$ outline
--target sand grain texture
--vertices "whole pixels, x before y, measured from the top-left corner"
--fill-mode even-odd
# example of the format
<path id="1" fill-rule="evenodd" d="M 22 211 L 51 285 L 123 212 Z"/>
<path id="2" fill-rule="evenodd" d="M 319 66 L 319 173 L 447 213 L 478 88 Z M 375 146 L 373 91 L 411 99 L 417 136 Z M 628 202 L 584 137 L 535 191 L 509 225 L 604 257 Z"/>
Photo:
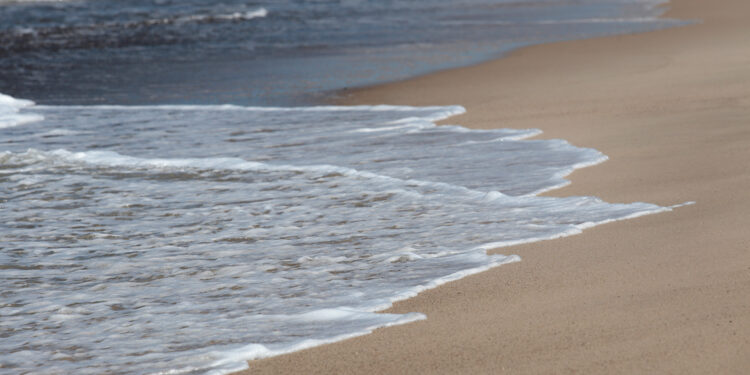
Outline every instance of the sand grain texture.
<path id="1" fill-rule="evenodd" d="M 521 49 L 502 59 L 348 93 L 341 104 L 465 105 L 469 113 L 447 121 L 470 127 L 541 128 L 546 138 L 562 138 L 580 146 L 596 148 L 611 157 L 607 163 L 574 172 L 571 186 L 548 193 L 555 196 L 594 195 L 611 202 L 645 201 L 665 205 L 694 201 L 698 203 L 671 212 L 595 227 L 578 236 L 498 250 L 521 255 L 524 260 L 442 286 L 395 305 L 390 312 L 424 312 L 428 320 L 378 331 L 366 336 L 277 357 L 251 362 L 246 374 L 359 374 L 600 373 L 750 374 L 750 17 L 750 0 L 672 0 L 668 17 L 703 20 L 699 24 L 655 32 L 544 45 Z"/>

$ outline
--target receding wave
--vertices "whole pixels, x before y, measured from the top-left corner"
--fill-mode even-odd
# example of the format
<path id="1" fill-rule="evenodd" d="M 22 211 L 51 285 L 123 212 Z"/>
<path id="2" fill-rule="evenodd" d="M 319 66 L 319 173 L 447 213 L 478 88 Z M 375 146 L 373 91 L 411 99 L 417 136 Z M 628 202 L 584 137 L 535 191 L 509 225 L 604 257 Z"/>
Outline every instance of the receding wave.
<path id="1" fill-rule="evenodd" d="M 575 169 L 607 159 L 596 150 L 575 147 L 564 141 L 529 139 L 540 132 L 534 129 L 471 130 L 458 126 L 436 126 L 434 122 L 465 111 L 461 106 L 425 107 L 387 106 L 275 108 L 228 106 L 41 106 L 2 95 L 0 109 L 14 116 L 38 116 L 39 121 L 0 129 L 0 189 L 4 190 L 1 241 L 5 250 L 0 258 L 0 278 L 8 304 L 0 306 L 0 365 L 23 373 L 55 368 L 67 373 L 225 373 L 246 367 L 246 360 L 271 356 L 368 333 L 375 328 L 425 319 L 423 314 L 377 314 L 395 302 L 440 284 L 520 259 L 517 255 L 487 255 L 489 249 L 571 235 L 598 224 L 671 209 L 645 203 L 611 204 L 594 197 L 541 197 L 537 193 L 566 184 L 565 176 Z"/>

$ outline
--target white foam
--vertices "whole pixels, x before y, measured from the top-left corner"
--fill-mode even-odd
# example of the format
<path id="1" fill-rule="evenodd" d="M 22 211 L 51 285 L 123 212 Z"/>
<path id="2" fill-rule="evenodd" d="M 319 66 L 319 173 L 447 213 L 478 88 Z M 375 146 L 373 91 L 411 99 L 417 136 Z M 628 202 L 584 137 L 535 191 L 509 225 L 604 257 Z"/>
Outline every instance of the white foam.
<path id="1" fill-rule="evenodd" d="M 50 137 L 67 136 L 71 136 L 76 135 L 81 133 L 79 132 L 62 128 L 58 128 L 60 129 L 52 129 L 48 131 L 41 133 L 37 134 L 37 136 L 42 137 Z"/>
<path id="2" fill-rule="evenodd" d="M 223 14 L 214 17 L 221 19 L 234 20 L 249 20 L 257 18 L 262 18 L 267 17 L 268 11 L 264 8 L 259 8 L 253 11 L 243 12 L 236 12 L 228 14 Z"/>
<path id="3" fill-rule="evenodd" d="M 268 13 L 266 9 L 262 7 L 252 11 L 242 12 L 236 12 L 224 14 L 210 15 L 193 15 L 177 17 L 173 19 L 166 19 L 154 20 L 154 23 L 162 23 L 166 21 L 181 23 L 188 22 L 199 22 L 209 20 L 226 20 L 230 21 L 239 20 L 250 20 L 258 18 L 263 18 L 267 17 Z"/>
<path id="4" fill-rule="evenodd" d="M 17 99 L 7 95 L 0 94 L 0 128 L 6 128 L 42 121 L 44 117 L 37 114 L 21 113 L 22 109 L 34 106 L 36 104 L 30 100 Z"/>
<path id="5" fill-rule="evenodd" d="M 417 313 L 403 314 L 379 314 L 347 310 L 325 309 L 301 315 L 299 319 L 313 324 L 322 320 L 333 320 L 337 321 L 348 320 L 359 320 L 368 319 L 373 322 L 372 326 L 363 329 L 359 331 L 330 337 L 322 339 L 307 339 L 288 346 L 275 348 L 259 344 L 251 344 L 229 351 L 211 353 L 218 359 L 209 366 L 210 370 L 207 374 L 221 375 L 244 370 L 248 368 L 248 361 L 285 354 L 369 334 L 378 328 L 382 328 L 409 323 L 426 319 L 426 315 Z"/>
<path id="6" fill-rule="evenodd" d="M 368 333 L 377 328 L 426 318 L 421 314 L 379 314 L 375 313 L 426 289 L 520 259 L 517 255 L 486 255 L 489 249 L 573 235 L 590 226 L 670 209 L 644 203 L 610 204 L 593 197 L 545 198 L 534 193 L 560 185 L 569 171 L 606 160 L 603 154 L 558 140 L 527 140 L 538 130 L 471 130 L 457 126 L 435 126 L 434 121 L 465 111 L 462 107 L 359 106 L 355 107 L 268 108 L 230 106 L 40 106 L 9 101 L 48 119 L 22 127 L 25 137 L 0 137 L 0 188 L 9 193 L 3 207 L 5 227 L 0 236 L 6 248 L 24 249 L 23 256 L 0 254 L 0 284 L 26 278 L 35 282 L 10 291 L 16 306 L 1 309 L 0 329 L 54 321 L 54 325 L 13 333 L 12 339 L 0 341 L 0 353 L 10 353 L 13 341 L 37 344 L 35 354 L 0 356 L 0 360 L 29 370 L 52 363 L 67 372 L 116 372 L 122 370 L 159 374 L 225 373 L 245 368 L 246 360 L 279 354 Z M 145 353 L 142 348 L 180 348 Z M 74 344 L 91 357 L 66 349 Z"/>
<path id="7" fill-rule="evenodd" d="M 247 21 L 255 19 L 268 17 L 269 11 L 262 7 L 250 11 L 226 13 L 222 14 L 194 14 L 151 19 L 134 21 L 122 24 L 110 23 L 105 25 L 110 26 L 135 27 L 143 26 L 149 26 L 169 24 L 176 24 L 176 25 L 192 23 L 218 21 Z"/>
<path id="8" fill-rule="evenodd" d="M 407 119 L 438 121 L 446 118 L 465 113 L 465 108 L 457 105 L 451 106 L 430 106 L 416 107 L 410 106 L 388 105 L 322 106 L 294 107 L 250 106 L 244 106 L 229 104 L 220 104 L 218 105 L 155 105 L 151 106 L 135 105 L 96 105 L 84 106 L 78 105 L 56 106 L 41 105 L 36 108 L 51 110 L 59 109 L 72 110 L 110 110 L 133 111 L 232 111 L 259 112 L 358 112 L 363 111 L 386 112 L 412 112 L 417 111 L 424 113 L 424 117 L 408 117 Z M 394 121 L 403 122 L 406 118 L 400 118 Z"/>

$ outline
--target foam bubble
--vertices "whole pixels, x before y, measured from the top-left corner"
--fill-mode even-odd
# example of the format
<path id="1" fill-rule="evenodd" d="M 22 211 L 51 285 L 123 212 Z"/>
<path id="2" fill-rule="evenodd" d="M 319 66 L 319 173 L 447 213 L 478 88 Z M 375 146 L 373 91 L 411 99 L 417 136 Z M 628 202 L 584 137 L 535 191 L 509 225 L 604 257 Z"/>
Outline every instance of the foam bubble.
<path id="1" fill-rule="evenodd" d="M 34 106 L 36 104 L 29 100 L 17 99 L 7 95 L 0 94 L 0 128 L 6 128 L 31 123 L 40 121 L 44 119 L 43 116 L 36 114 L 21 113 L 22 109 Z"/>
<path id="2" fill-rule="evenodd" d="M 519 260 L 518 255 L 487 255 L 488 249 L 576 234 L 593 225 L 671 209 L 645 203 L 611 204 L 593 197 L 543 198 L 535 193 L 561 185 L 572 170 L 606 160 L 597 150 L 574 147 L 565 141 L 527 139 L 539 130 L 471 130 L 458 126 L 436 126 L 434 122 L 465 110 L 460 107 L 410 107 L 388 106 L 269 108 L 229 106 L 46 106 L 0 97 L 6 107 L 46 117 L 43 121 L 0 130 L 0 187 L 6 194 L 0 240 L 9 251 L 0 254 L 0 280 L 12 305 L 0 306 L 0 330 L 10 335 L 0 342 L 0 353 L 11 353 L 18 342 L 29 342 L 35 350 L 0 357 L 0 362 L 31 373 L 53 366 L 72 373 L 132 372 L 171 374 L 225 373 L 246 367 L 246 360 L 280 354 L 368 333 L 377 328 L 426 318 L 421 314 L 377 314 L 394 302 L 468 275 Z"/>

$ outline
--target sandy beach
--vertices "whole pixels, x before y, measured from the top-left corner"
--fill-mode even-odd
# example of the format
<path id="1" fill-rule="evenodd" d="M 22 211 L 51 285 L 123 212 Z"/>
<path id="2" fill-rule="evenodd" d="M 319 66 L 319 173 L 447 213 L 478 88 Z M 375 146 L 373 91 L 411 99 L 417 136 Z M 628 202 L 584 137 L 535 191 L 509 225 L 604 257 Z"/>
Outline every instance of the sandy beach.
<path id="1" fill-rule="evenodd" d="M 570 186 L 547 193 L 555 196 L 594 195 L 610 202 L 649 202 L 667 206 L 692 201 L 697 203 L 673 211 L 599 226 L 568 238 L 499 249 L 498 254 L 518 254 L 524 260 L 454 282 L 396 304 L 389 312 L 423 312 L 428 320 L 379 330 L 372 334 L 287 355 L 251 362 L 246 374 L 307 374 L 604 373 L 747 374 L 750 367 L 750 127 L 750 3 L 746 0 L 671 0 L 667 17 L 698 21 L 692 25 L 653 32 L 535 46 L 518 50 L 503 59 L 342 94 L 339 104 L 464 105 L 468 112 L 446 122 L 474 128 L 540 128 L 544 138 L 563 138 L 578 146 L 597 148 L 611 158 L 608 162 L 573 173 Z"/>

